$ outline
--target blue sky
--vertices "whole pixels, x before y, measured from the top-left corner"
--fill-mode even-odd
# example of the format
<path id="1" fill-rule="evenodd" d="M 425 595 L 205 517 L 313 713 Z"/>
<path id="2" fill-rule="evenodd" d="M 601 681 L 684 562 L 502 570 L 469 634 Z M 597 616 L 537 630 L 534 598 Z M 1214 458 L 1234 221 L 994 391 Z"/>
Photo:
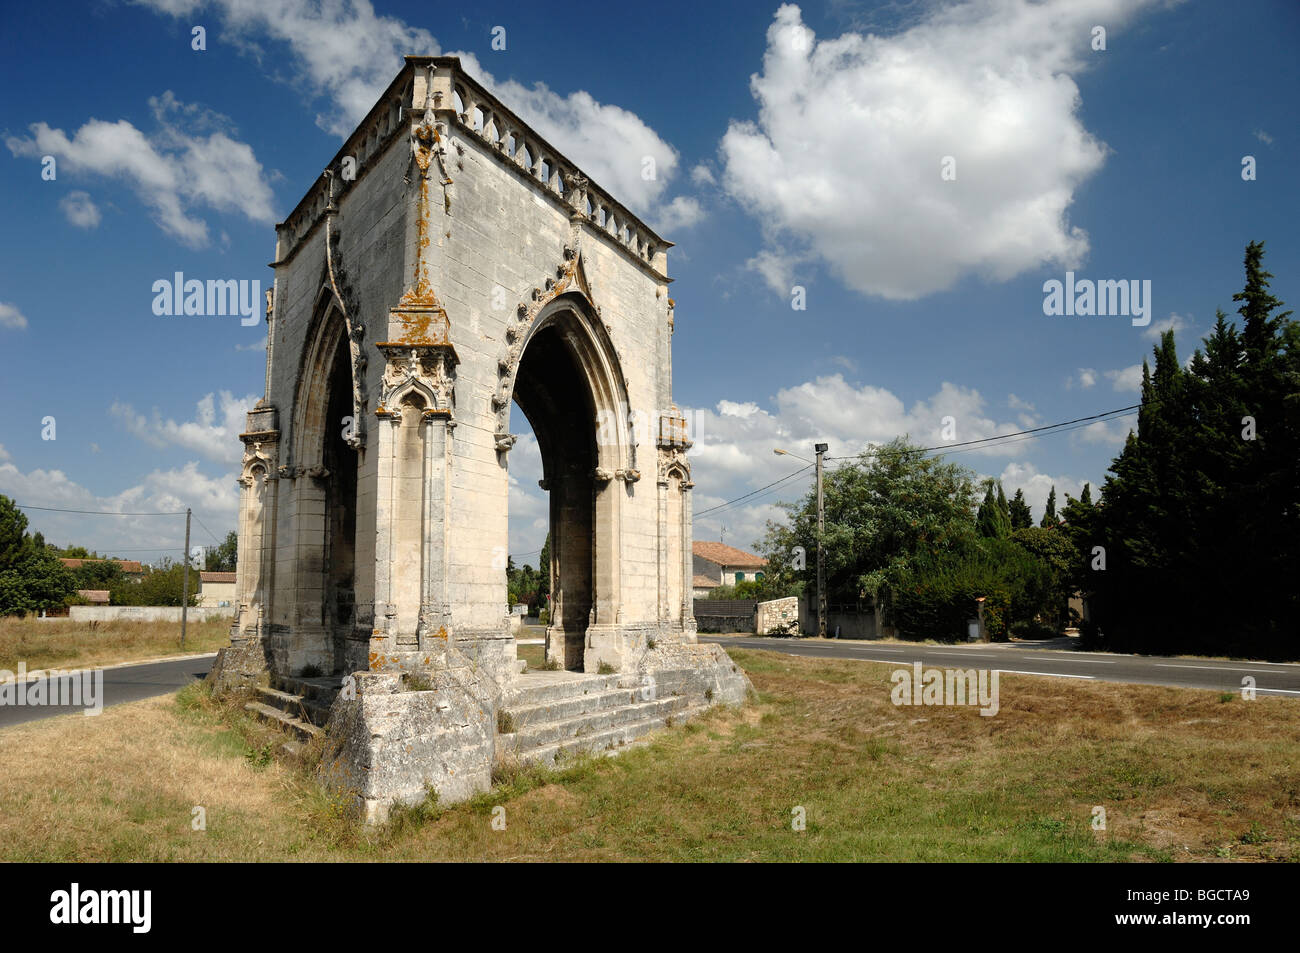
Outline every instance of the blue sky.
<path id="1" fill-rule="evenodd" d="M 695 510 L 702 511 L 783 477 L 799 464 L 770 453 L 777 445 L 808 457 L 818 439 L 842 456 L 903 432 L 934 446 L 949 415 L 962 442 L 1134 404 L 1135 370 L 1162 327 L 1174 326 L 1185 357 L 1239 288 L 1245 242 L 1263 238 L 1276 295 L 1300 301 L 1300 191 L 1295 184 L 1300 5 L 1284 0 L 1145 2 L 1116 0 L 852 3 L 466 4 L 103 0 L 5 9 L 0 37 L 0 196 L 5 254 L 0 260 L 0 399 L 0 492 L 32 506 L 139 512 L 196 508 L 199 544 L 234 527 L 242 410 L 263 392 L 265 330 L 230 317 L 155 317 L 152 282 L 173 276 L 270 280 L 275 223 L 291 209 L 409 52 L 461 53 L 468 68 L 598 181 L 678 244 L 669 257 L 676 306 L 675 395 L 695 425 Z M 952 456 L 1041 506 L 1051 483 L 1064 492 L 1101 479 L 1132 417 Z M 52 539 L 148 559 L 181 546 L 179 519 L 96 518 L 31 510 L 32 527 Z M 1045 316 L 1043 283 L 1070 270 L 1081 278 L 1150 280 L 1153 322 L 1135 328 L 1128 316 Z M 512 453 L 511 550 L 529 560 L 544 533 L 535 444 L 526 436 Z M 752 545 L 777 503 L 807 486 L 803 475 L 775 492 L 696 519 L 696 537 Z M 42 180 L 42 156 L 55 155 L 57 178 Z M 656 179 L 640 178 L 644 155 L 656 156 Z M 193 26 L 205 27 L 206 50 L 192 50 Z M 1242 157 L 1255 157 L 1256 179 L 1242 180 Z M 792 309 L 792 287 L 805 289 L 806 310 Z M 42 440 L 43 418 L 54 417 L 56 440 Z M 1094 50 L 1094 26 L 1105 26 L 1105 50 Z M 492 49 L 494 27 L 504 27 L 505 50 Z"/>

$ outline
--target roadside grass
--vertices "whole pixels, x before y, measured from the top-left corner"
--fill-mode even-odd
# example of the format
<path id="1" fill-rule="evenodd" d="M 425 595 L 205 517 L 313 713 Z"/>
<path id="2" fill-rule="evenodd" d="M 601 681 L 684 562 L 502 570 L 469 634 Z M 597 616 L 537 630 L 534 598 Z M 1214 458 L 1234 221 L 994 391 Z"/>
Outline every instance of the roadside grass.
<path id="1" fill-rule="evenodd" d="M 528 670 L 533 671 L 542 670 L 545 660 L 545 646 L 539 644 L 517 645 L 517 656 L 527 662 Z"/>
<path id="2" fill-rule="evenodd" d="M 16 672 L 18 662 L 24 662 L 28 671 L 53 667 L 68 669 L 100 666 L 140 659 L 215 651 L 229 643 L 230 620 L 190 621 L 187 626 L 185 647 L 180 647 L 180 623 L 165 622 L 41 620 L 34 618 L 0 618 L 0 669 Z"/>
<path id="3" fill-rule="evenodd" d="M 998 715 L 984 718 L 975 707 L 895 707 L 890 700 L 892 664 L 814 659 L 731 649 L 759 692 L 757 701 L 739 710 L 714 709 L 614 758 L 577 758 L 554 773 L 528 768 L 498 771 L 493 790 L 461 805 L 439 805 L 435 799 L 398 812 L 383 828 L 358 826 L 347 799 L 324 792 L 311 781 L 310 770 L 274 760 L 280 736 L 194 685 L 172 696 L 106 709 L 100 717 L 65 716 L 3 729 L 0 748 L 0 857 L 11 860 L 682 860 L 1123 861 L 1300 860 L 1300 705 L 1289 699 L 1221 702 L 1216 692 L 1003 675 Z M 207 831 L 191 830 L 193 807 L 206 807 Z M 1106 830 L 1091 829 L 1095 807 L 1105 808 Z M 505 831 L 492 826 L 497 807 L 504 808 Z M 791 829 L 799 808 L 807 830 Z"/>

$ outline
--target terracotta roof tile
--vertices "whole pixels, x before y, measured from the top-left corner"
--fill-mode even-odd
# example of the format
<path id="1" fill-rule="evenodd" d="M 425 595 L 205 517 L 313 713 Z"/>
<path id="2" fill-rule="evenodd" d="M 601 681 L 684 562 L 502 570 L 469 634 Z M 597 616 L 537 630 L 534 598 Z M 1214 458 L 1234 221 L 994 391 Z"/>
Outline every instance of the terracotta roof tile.
<path id="1" fill-rule="evenodd" d="M 740 568 L 765 568 L 766 560 L 756 555 L 719 542 L 711 541 L 694 541 L 693 546 L 693 554 L 722 566 Z"/>

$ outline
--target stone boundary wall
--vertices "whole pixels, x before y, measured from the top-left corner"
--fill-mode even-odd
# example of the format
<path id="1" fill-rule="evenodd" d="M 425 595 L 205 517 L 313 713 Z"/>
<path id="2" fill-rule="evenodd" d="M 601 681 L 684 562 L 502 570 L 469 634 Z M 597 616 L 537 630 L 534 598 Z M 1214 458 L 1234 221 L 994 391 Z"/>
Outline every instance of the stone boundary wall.
<path id="1" fill-rule="evenodd" d="M 758 603 L 756 609 L 756 635 L 768 635 L 778 631 L 793 634 L 798 632 L 799 622 L 799 601 L 797 597 L 787 597 Z"/>
<path id="2" fill-rule="evenodd" d="M 74 606 L 69 607 L 69 618 L 74 621 L 156 621 L 181 623 L 181 607 L 145 606 Z M 204 607 L 189 607 L 187 615 L 189 621 L 202 622 L 218 619 L 233 619 L 236 611 L 235 606 L 218 608 Z"/>

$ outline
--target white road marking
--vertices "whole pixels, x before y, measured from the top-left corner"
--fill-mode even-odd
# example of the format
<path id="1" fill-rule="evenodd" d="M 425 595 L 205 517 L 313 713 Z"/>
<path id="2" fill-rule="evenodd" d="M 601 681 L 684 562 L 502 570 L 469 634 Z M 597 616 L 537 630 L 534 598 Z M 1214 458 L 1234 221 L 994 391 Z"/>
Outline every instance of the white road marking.
<path id="1" fill-rule="evenodd" d="M 1096 680 L 1096 676 L 1092 676 L 1073 674 L 1055 673 L 1035 672 L 1011 670 L 999 669 L 994 669 L 996 671 L 1008 674 L 1016 674 L 1035 675 L 1051 677 L 1080 679 L 1087 680 Z"/>
<path id="2" fill-rule="evenodd" d="M 1054 657 L 1050 660 L 1054 662 L 1072 662 L 1084 664 L 1117 664 L 1116 660 L 1078 659 L 1062 657 Z M 1021 660 L 1037 661 L 1041 661 L 1041 656 L 1020 656 Z"/>
<path id="3" fill-rule="evenodd" d="M 1226 664 L 1215 666 L 1160 663 L 1152 663 L 1154 667 L 1163 667 L 1181 669 L 1195 669 L 1225 672 L 1238 671 L 1249 672 L 1258 670 L 1243 668 L 1234 665 Z"/>

